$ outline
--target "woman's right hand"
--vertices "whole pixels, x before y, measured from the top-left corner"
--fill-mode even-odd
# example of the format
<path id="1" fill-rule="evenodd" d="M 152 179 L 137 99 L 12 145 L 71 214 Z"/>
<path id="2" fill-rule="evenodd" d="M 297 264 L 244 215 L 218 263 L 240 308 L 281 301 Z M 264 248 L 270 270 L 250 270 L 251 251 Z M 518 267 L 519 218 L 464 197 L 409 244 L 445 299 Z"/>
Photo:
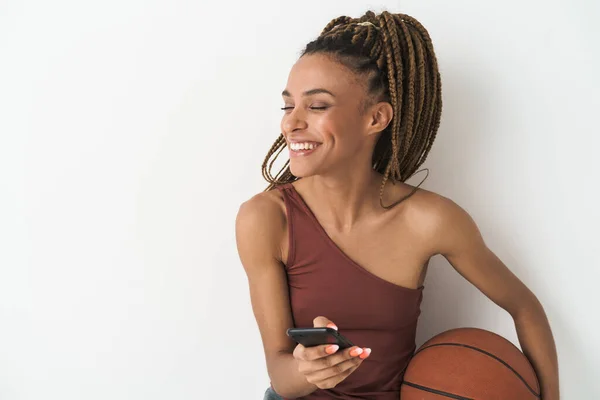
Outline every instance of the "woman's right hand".
<path id="1" fill-rule="evenodd" d="M 298 344 L 294 350 L 293 357 L 299 362 L 299 371 L 306 376 L 307 381 L 321 389 L 329 389 L 334 387 L 345 379 L 359 367 L 363 360 L 367 358 L 371 353 L 371 349 L 367 348 L 361 348 L 356 346 L 340 351 L 338 345 L 324 345 L 308 347 Z M 314 327 L 329 327 L 337 330 L 337 327 L 325 317 L 316 317 L 313 322 Z"/>

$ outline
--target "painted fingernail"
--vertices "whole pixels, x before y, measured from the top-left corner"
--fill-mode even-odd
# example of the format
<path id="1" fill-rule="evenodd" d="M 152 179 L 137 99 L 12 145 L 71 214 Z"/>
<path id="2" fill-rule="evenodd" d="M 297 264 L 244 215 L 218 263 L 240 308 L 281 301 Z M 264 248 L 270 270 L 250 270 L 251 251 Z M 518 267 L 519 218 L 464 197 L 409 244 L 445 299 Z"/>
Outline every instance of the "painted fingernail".
<path id="1" fill-rule="evenodd" d="M 363 359 L 367 358 L 371 353 L 371 349 L 369 348 L 365 348 L 363 354 L 360 355 L 360 358 Z"/>
<path id="2" fill-rule="evenodd" d="M 357 349 L 353 349 L 350 353 L 350 355 L 355 356 L 357 356 L 364 352 L 363 351 L 362 348 L 355 348 Z"/>
<path id="3" fill-rule="evenodd" d="M 326 327 L 332 328 L 336 330 L 338 330 L 338 328 L 335 324 L 331 323 L 330 323 L 326 325 L 328 326 Z"/>
<path id="4" fill-rule="evenodd" d="M 331 345 L 327 347 L 326 348 L 326 353 L 328 354 L 332 354 L 336 352 L 339 348 L 339 346 L 337 345 Z"/>

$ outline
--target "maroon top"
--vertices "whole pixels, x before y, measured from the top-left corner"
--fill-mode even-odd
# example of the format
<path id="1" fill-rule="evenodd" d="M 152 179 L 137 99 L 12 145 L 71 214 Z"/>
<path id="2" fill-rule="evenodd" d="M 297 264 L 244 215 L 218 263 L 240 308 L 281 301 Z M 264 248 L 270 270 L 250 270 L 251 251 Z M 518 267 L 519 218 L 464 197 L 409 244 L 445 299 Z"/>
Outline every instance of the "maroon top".
<path id="1" fill-rule="evenodd" d="M 351 399 L 398 400 L 404 371 L 415 350 L 415 335 L 422 297 L 423 286 L 416 289 L 399 286 L 376 276 L 353 261 L 334 243 L 291 183 L 277 186 L 282 193 L 286 206 L 289 231 L 289 253 L 286 268 L 292 314 L 295 327 L 312 327 L 314 318 L 321 315 L 331 319 L 338 327 L 340 332 L 357 346 L 372 348 L 372 354 L 347 378 L 332 389 L 324 390 L 319 389 L 307 396 L 300 398 L 305 400 L 332 399 Z"/>

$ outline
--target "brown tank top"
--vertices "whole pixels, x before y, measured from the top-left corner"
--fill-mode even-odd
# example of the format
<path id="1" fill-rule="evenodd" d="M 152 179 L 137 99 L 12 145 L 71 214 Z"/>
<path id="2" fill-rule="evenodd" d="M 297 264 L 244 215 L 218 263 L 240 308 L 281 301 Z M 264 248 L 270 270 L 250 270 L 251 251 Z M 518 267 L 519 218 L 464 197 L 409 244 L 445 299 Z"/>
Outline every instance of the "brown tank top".
<path id="1" fill-rule="evenodd" d="M 335 322 L 341 333 L 358 346 L 372 348 L 372 354 L 347 378 L 332 389 L 324 390 L 319 389 L 307 396 L 300 398 L 305 400 L 350 399 L 398 400 L 404 371 L 415 350 L 415 335 L 422 297 L 423 286 L 416 289 L 399 286 L 374 275 L 352 260 L 333 242 L 303 199 L 290 182 L 277 187 L 283 195 L 288 219 L 289 251 L 286 268 L 292 314 L 295 327 L 313 327 L 313 318 L 322 315 Z"/>

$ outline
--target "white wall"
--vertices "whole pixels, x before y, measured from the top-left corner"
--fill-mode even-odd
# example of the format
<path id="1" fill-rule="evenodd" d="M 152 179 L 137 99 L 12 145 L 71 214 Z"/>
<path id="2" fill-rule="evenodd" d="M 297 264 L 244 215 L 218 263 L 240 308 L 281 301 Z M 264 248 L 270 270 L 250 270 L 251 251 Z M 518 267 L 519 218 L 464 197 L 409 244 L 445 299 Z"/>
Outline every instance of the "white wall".
<path id="1" fill-rule="evenodd" d="M 246 280 L 235 249 L 234 222 L 238 204 L 266 187 L 259 170 L 264 156 L 278 133 L 280 97 L 288 72 L 304 43 L 314 38 L 331 18 L 344 14 L 358 16 L 368 8 L 410 13 L 423 22 L 433 37 L 443 76 L 444 110 L 439 136 L 426 164 L 433 171 L 425 187 L 453 198 L 476 218 L 491 248 L 538 294 L 550 318 L 558 344 L 564 398 L 587 399 L 599 397 L 600 342 L 597 338 L 600 204 L 597 113 L 599 105 L 598 8 L 591 0 L 564 2 L 401 1 L 402 7 L 391 1 L 216 2 L 132 1 L 79 2 L 57 1 L 4 1 L 0 7 L 0 394 L 2 400 L 64 399 L 259 399 L 268 383 L 259 336 L 250 308 Z M 427 281 L 419 343 L 447 328 L 469 325 L 490 329 L 517 340 L 509 317 L 461 280 L 443 259 L 436 259 Z"/>

